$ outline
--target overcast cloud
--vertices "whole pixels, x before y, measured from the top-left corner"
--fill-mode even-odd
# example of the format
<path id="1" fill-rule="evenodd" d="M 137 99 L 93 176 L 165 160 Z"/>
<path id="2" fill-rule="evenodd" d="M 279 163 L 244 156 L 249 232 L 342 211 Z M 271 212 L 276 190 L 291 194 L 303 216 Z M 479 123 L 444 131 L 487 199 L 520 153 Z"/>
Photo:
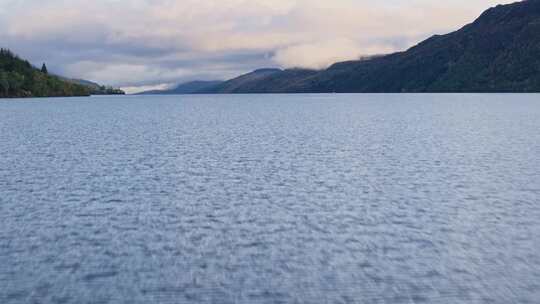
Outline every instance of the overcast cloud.
<path id="1" fill-rule="evenodd" d="M 491 6 L 512 1 L 470 0 L 437 1 L 433 0 L 387 0 L 378 2 L 362 0 L 101 0 L 1 0 L 0 5 L 1 46 L 9 48 L 37 65 L 46 62 L 51 71 L 70 77 L 82 78 L 125 88 L 131 91 L 157 87 L 162 88 L 174 83 L 197 79 L 224 79 L 261 67 L 293 67 L 324 68 L 333 62 L 352 59 L 367 55 L 387 53 L 404 49 L 435 33 L 442 34 L 456 29 L 476 18 L 482 11 Z"/>

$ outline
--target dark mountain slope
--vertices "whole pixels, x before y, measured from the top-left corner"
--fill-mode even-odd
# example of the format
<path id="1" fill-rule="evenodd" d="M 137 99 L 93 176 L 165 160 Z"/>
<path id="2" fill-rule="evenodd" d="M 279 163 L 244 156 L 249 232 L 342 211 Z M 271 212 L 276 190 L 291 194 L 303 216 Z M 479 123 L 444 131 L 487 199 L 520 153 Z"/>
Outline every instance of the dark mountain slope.
<path id="1" fill-rule="evenodd" d="M 222 85 L 215 87 L 211 90 L 201 91 L 201 93 L 276 93 L 287 92 L 290 87 L 301 83 L 301 81 L 317 74 L 317 71 L 304 69 L 290 69 L 286 70 L 272 69 L 262 69 L 253 72 L 225 82 Z"/>
<path id="2" fill-rule="evenodd" d="M 455 32 L 445 35 L 434 36 L 404 52 L 363 60 L 338 63 L 323 71 L 293 75 L 287 71 L 277 72 L 255 80 L 246 85 L 237 86 L 234 90 L 223 90 L 216 93 L 277 92 L 458 92 L 540 92 L 540 0 L 529 0 L 507 5 L 501 5 L 486 11 L 474 22 Z"/>
<path id="3" fill-rule="evenodd" d="M 304 69 L 289 69 L 285 70 L 275 69 L 261 69 L 224 82 L 222 84 L 209 89 L 203 89 L 197 93 L 220 93 L 279 93 L 288 92 L 291 87 L 296 85 L 300 85 L 304 80 L 316 75 L 319 71 Z"/>
<path id="4" fill-rule="evenodd" d="M 279 69 L 259 69 L 247 74 L 242 75 L 238 77 L 224 82 L 216 86 L 209 89 L 204 90 L 200 90 L 201 93 L 240 93 L 247 92 L 252 85 L 263 88 L 261 87 L 265 84 L 260 81 L 266 78 L 275 74 L 279 74 L 283 71 Z"/>
<path id="5" fill-rule="evenodd" d="M 166 95 L 181 94 L 192 94 L 196 93 L 201 90 L 210 89 L 219 85 L 223 83 L 223 81 L 194 81 L 180 84 L 174 88 L 169 90 L 156 90 L 141 92 L 136 95 L 157 95 L 162 94 Z"/>

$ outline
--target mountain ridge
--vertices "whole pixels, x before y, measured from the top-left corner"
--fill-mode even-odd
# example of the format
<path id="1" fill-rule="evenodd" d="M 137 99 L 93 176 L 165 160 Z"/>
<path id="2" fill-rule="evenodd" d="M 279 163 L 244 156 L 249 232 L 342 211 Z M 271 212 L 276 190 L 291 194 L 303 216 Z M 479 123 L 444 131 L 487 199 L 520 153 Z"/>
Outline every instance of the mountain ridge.
<path id="1" fill-rule="evenodd" d="M 195 94 L 200 91 L 206 89 L 220 85 L 223 81 L 218 80 L 208 81 L 194 80 L 196 81 L 191 81 L 179 84 L 172 89 L 162 90 L 152 90 L 140 92 L 134 95 L 162 95 L 185 94 Z"/>
<path id="2" fill-rule="evenodd" d="M 404 51 L 365 60 L 338 62 L 326 69 L 318 71 L 297 69 L 276 71 L 254 77 L 252 72 L 224 82 L 225 86 L 215 88 L 200 93 L 390 93 L 413 92 L 540 92 L 540 0 L 527 0 L 494 7 L 482 13 L 477 19 L 458 30 L 444 35 L 435 35 Z"/>

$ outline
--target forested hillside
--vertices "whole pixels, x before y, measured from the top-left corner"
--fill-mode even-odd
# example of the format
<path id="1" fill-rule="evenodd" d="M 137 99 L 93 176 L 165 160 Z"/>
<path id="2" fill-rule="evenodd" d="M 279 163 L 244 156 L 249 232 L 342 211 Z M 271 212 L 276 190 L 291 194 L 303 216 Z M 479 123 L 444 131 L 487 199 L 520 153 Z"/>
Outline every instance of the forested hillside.
<path id="1" fill-rule="evenodd" d="M 20 58 L 9 50 L 5 49 L 0 49 L 0 98 L 25 97 L 58 97 L 81 96 L 112 94 L 125 94 L 121 90 L 110 87 L 101 86 L 91 82 L 80 80 L 73 80 L 49 74 L 45 64 L 39 69 L 35 68 L 27 61 Z"/>
<path id="2" fill-rule="evenodd" d="M 21 59 L 10 51 L 5 49 L 0 49 L 0 97 L 37 97 L 60 96 L 86 96 L 90 95 L 90 89 L 84 86 L 65 81 L 55 76 L 49 75 L 45 67 L 40 70 L 35 68 L 27 61 Z"/>

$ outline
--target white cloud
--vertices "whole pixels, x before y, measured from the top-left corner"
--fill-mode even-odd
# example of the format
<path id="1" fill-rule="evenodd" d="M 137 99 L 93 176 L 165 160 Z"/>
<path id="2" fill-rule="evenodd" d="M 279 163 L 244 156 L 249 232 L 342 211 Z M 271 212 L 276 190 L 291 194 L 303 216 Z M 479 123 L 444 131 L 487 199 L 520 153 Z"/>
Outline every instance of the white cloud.
<path id="1" fill-rule="evenodd" d="M 277 51 L 273 59 L 282 66 L 289 67 L 294 67 L 318 69 L 322 69 L 326 68 L 335 62 L 358 59 L 363 56 L 389 53 L 395 50 L 391 47 L 382 45 L 371 45 L 363 46 L 355 40 L 344 38 L 336 39 L 296 45 L 286 47 Z"/>
<path id="2" fill-rule="evenodd" d="M 135 86 L 131 86 L 121 87 L 122 91 L 123 90 L 128 94 L 133 94 L 142 92 L 146 91 L 157 90 L 163 90 L 168 89 L 174 86 L 176 84 L 170 83 L 172 84 L 161 84 L 155 85 Z"/>

